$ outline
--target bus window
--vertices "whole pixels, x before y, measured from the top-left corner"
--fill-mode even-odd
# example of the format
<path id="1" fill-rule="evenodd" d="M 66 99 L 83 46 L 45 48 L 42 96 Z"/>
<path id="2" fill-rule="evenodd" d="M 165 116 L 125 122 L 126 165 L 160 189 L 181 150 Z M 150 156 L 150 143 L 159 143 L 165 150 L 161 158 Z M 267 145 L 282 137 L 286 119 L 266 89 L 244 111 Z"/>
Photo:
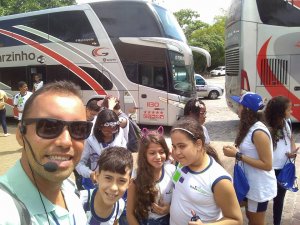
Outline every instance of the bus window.
<path id="1" fill-rule="evenodd" d="M 18 86 L 18 82 L 21 81 L 26 81 L 24 82 L 28 83 L 28 77 L 26 73 L 26 67 L 15 67 L 11 68 L 5 67 L 7 68 L 1 68 L 0 73 L 0 78 L 1 82 L 10 87 L 12 91 L 19 91 Z"/>
<path id="2" fill-rule="evenodd" d="M 185 36 L 174 15 L 165 9 L 159 6 L 155 5 L 154 4 L 154 9 L 155 9 L 160 19 L 162 26 L 167 37 L 173 38 L 175 39 L 186 43 L 187 41 Z"/>
<path id="3" fill-rule="evenodd" d="M 300 12 L 299 8 L 295 5 L 294 6 L 292 1 L 274 0 L 268 0 L 260 1 L 262 0 L 257 0 L 257 6 L 260 18 L 264 24 L 292 27 L 296 27 L 300 26 Z"/>
<path id="4" fill-rule="evenodd" d="M 28 16 L 29 17 L 12 19 L 8 21 L 0 21 L 0 27 L 3 29 L 7 29 L 13 32 L 15 32 L 17 28 L 13 28 L 13 26 L 19 27 L 20 25 L 41 31 L 41 32 L 48 33 L 48 17 L 47 13 L 42 15 Z M 4 45 L 5 47 L 23 45 L 23 43 L 11 38 L 5 37 L 6 38 L 1 37 L 1 41 L 3 40 L 5 41 Z M 26 37 L 37 42 L 42 43 L 43 43 L 47 42 L 47 39 L 43 38 L 29 32 L 27 34 L 26 32 Z"/>
<path id="5" fill-rule="evenodd" d="M 122 62 L 125 72 L 129 80 L 135 83 L 138 83 L 137 66 L 137 63 L 132 63 Z"/>
<path id="6" fill-rule="evenodd" d="M 84 44 L 96 46 L 100 46 L 99 45 L 97 38 L 84 12 L 85 11 L 67 11 L 63 12 L 58 12 L 49 14 L 49 34 L 65 42 L 71 42 Z"/>
<path id="7" fill-rule="evenodd" d="M 102 1 L 104 2 L 89 3 L 99 18 L 106 30 L 110 38 L 117 37 L 162 37 L 158 24 L 155 19 L 153 14 L 147 5 L 142 2 L 138 2 L 106 1 L 108 2 Z"/>

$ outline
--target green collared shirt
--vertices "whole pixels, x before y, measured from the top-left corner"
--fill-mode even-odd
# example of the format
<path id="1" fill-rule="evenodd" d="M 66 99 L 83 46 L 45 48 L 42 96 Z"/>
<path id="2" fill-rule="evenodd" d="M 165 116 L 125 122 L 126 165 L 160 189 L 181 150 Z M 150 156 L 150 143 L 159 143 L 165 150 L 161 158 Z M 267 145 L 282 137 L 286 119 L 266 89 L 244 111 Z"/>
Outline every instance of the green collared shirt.
<path id="1" fill-rule="evenodd" d="M 52 203 L 41 193 L 41 196 L 46 209 L 47 214 L 46 214 L 36 186 L 32 183 L 22 168 L 20 161 L 18 161 L 7 173 L 0 177 L 0 182 L 6 185 L 12 192 L 16 194 L 21 201 L 25 204 L 31 216 L 32 224 L 40 225 L 41 224 L 48 224 L 47 215 L 51 224 L 70 225 L 82 225 L 86 224 L 86 217 L 79 198 L 75 194 L 75 187 L 67 180 L 64 181 L 61 189 L 68 209 L 63 208 Z M 0 209 L 1 207 L 0 222 L 1 225 L 21 225 L 18 212 L 12 199 L 6 192 L 0 190 Z"/>

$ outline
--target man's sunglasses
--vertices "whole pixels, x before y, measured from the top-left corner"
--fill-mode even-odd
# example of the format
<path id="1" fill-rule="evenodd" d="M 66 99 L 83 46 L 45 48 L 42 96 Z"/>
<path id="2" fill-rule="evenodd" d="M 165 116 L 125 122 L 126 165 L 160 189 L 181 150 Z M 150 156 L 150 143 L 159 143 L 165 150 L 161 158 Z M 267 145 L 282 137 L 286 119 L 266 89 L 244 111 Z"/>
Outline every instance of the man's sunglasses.
<path id="1" fill-rule="evenodd" d="M 91 130 L 93 125 L 92 122 L 84 121 L 65 121 L 56 119 L 48 118 L 25 118 L 27 119 L 23 119 L 23 125 L 29 125 L 33 123 L 36 123 L 36 134 L 40 137 L 46 139 L 53 139 L 57 137 L 62 133 L 65 126 L 69 127 L 68 128 L 69 133 L 72 138 L 78 140 L 83 140 L 89 137 Z"/>

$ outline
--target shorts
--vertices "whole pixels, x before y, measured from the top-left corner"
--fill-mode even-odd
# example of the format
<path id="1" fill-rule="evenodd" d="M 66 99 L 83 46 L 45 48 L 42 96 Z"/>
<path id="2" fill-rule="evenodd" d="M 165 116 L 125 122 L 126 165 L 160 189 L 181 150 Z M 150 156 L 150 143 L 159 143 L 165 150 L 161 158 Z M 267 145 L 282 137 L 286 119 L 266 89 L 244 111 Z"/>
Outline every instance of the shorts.
<path id="1" fill-rule="evenodd" d="M 268 205 L 268 201 L 262 202 L 258 202 L 248 199 L 246 199 L 247 203 L 247 211 L 255 213 L 260 212 L 265 212 L 267 209 Z"/>

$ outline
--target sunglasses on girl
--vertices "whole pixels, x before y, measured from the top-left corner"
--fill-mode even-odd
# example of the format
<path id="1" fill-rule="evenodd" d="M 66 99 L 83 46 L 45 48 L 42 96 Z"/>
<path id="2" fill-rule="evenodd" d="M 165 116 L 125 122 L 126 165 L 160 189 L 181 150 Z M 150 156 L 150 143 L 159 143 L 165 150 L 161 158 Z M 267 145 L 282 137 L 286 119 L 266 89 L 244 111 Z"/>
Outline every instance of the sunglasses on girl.
<path id="1" fill-rule="evenodd" d="M 36 134 L 40 137 L 46 139 L 53 139 L 57 137 L 62 133 L 65 126 L 67 126 L 71 137 L 74 139 L 79 140 L 83 140 L 89 137 L 91 130 L 93 125 L 92 122 L 84 121 L 65 121 L 57 119 L 47 118 L 27 118 L 23 120 L 23 125 L 29 125 L 35 123 L 36 123 Z"/>

